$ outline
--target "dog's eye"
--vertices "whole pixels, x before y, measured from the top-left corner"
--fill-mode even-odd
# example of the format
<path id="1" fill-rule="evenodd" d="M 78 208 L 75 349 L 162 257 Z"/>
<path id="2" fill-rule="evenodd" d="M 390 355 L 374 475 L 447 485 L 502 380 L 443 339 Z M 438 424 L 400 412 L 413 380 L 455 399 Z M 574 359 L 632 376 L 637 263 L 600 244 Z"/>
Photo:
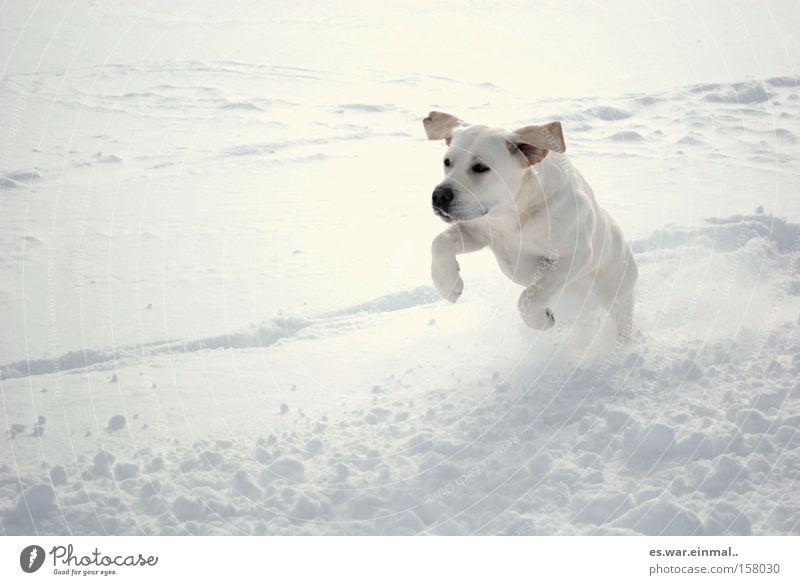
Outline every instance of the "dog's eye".
<path id="1" fill-rule="evenodd" d="M 475 173 L 484 173 L 490 171 L 490 168 L 480 163 L 477 163 L 472 166 L 470 170 Z"/>
<path id="2" fill-rule="evenodd" d="M 444 163 L 445 167 L 449 167 L 451 166 L 451 162 L 449 158 L 445 158 L 447 159 L 444 159 Z"/>

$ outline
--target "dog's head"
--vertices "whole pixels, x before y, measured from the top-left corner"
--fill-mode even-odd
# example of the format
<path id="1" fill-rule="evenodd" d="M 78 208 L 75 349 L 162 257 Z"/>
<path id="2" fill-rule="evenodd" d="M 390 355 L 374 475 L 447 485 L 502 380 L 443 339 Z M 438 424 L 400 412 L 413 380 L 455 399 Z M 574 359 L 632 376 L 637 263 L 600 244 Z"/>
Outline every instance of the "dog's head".
<path id="1" fill-rule="evenodd" d="M 468 220 L 477 218 L 488 213 L 497 205 L 510 202 L 520 190 L 530 167 L 542 161 L 551 150 L 564 153 L 565 146 L 560 122 L 554 122 L 541 126 L 527 126 L 509 133 L 484 126 L 471 125 L 451 115 L 433 111 L 422 121 L 429 140 L 444 140 L 448 147 L 443 159 L 445 179 L 433 190 L 432 203 L 434 212 L 445 221 Z"/>

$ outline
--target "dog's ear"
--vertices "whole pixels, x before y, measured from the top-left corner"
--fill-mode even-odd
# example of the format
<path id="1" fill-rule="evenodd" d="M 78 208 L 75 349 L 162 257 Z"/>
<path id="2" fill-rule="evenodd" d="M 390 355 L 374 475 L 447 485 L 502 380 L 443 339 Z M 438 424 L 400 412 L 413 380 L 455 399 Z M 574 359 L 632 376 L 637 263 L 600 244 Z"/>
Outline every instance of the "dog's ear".
<path id="1" fill-rule="evenodd" d="M 435 111 L 431 111 L 427 117 L 423 119 L 423 123 L 427 136 L 429 140 L 439 140 L 443 139 L 449 146 L 452 136 L 452 132 L 456 127 L 469 125 L 467 123 L 452 115 Z"/>
<path id="2" fill-rule="evenodd" d="M 556 121 L 548 124 L 539 126 L 535 125 L 523 127 L 513 132 L 507 137 L 511 144 L 523 154 L 531 165 L 541 162 L 551 150 L 562 154 L 566 150 L 561 123 Z"/>

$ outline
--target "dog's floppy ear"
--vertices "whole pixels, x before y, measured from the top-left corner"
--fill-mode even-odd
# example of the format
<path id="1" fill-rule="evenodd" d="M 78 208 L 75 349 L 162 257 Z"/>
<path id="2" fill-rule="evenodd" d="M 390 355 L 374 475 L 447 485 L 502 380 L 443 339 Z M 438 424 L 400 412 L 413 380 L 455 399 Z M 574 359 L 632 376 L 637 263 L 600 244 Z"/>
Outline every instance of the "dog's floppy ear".
<path id="1" fill-rule="evenodd" d="M 453 130 L 459 126 L 465 126 L 469 124 L 452 115 L 436 111 L 431 111 L 427 117 L 423 119 L 423 123 L 427 136 L 429 140 L 439 140 L 444 139 L 449 146 L 451 139 Z"/>
<path id="2" fill-rule="evenodd" d="M 566 150 L 561 123 L 556 121 L 545 125 L 537 125 L 527 126 L 516 130 L 509 135 L 508 139 L 527 159 L 531 165 L 541 162 L 551 150 L 562 154 Z"/>

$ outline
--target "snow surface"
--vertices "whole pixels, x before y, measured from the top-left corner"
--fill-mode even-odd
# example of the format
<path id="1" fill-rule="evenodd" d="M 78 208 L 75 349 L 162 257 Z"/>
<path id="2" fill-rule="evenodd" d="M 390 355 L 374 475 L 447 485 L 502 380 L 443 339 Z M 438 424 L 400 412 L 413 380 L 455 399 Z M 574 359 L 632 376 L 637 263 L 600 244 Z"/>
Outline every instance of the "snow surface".
<path id="1" fill-rule="evenodd" d="M 609 7 L 512 3 L 486 21 L 481 2 L 459 11 L 444 2 L 371 13 L 352 2 L 305 12 L 293 4 L 243 9 L 205 1 L 143 11 L 137 3 L 58 3 L 42 9 L 11 1 L 0 12 L 0 126 L 5 134 L 0 149 L 0 390 L 0 529 L 8 534 L 800 534 L 800 197 L 800 81 L 792 65 L 800 51 L 797 35 L 785 31 L 798 9 L 790 1 L 725 9 L 708 5 L 619 3 Z M 603 313 L 582 297 L 563 299 L 556 328 L 543 334 L 526 329 L 516 313 L 517 287 L 502 277 L 489 253 L 462 258 L 465 292 L 455 306 L 440 300 L 429 283 L 429 244 L 443 226 L 429 211 L 429 192 L 440 177 L 441 145 L 424 141 L 420 118 L 433 108 L 508 127 L 560 118 L 564 123 L 568 153 L 628 236 L 640 269 L 633 340 L 619 343 Z M 527 70 L 507 58 L 510 32 L 524 32 L 542 41 Z M 469 38 L 479 21 L 483 37 Z M 446 20 L 448 43 L 439 41 Z"/>

